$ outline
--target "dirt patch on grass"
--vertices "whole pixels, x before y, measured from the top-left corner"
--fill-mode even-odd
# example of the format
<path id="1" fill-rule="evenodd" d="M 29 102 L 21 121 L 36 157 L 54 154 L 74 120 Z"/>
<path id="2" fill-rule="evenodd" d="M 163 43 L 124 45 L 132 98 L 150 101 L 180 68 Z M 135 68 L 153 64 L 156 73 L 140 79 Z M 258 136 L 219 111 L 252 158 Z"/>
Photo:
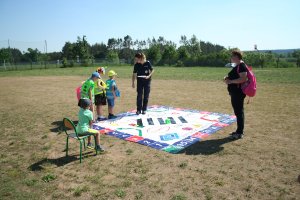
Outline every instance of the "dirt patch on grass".
<path id="1" fill-rule="evenodd" d="M 65 135 L 60 132 L 59 125 L 63 117 L 68 117 L 76 121 L 78 110 L 75 89 L 84 78 L 80 77 L 23 77 L 15 79 L 11 78 L 0 78 L 0 108 L 1 132 L 0 149 L 1 179 L 0 196 L 5 199 L 71 199 L 75 197 L 79 199 L 234 199 L 295 199 L 300 195 L 298 182 L 300 155 L 299 146 L 300 138 L 299 134 L 300 122 L 299 116 L 300 110 L 300 85 L 284 84 L 280 85 L 261 84 L 257 95 L 252 103 L 246 106 L 246 137 L 242 140 L 232 142 L 226 139 L 227 135 L 235 129 L 235 125 L 229 126 L 206 140 L 198 143 L 179 154 L 174 155 L 133 143 L 127 142 L 107 136 L 101 137 L 102 143 L 108 150 L 105 154 L 95 156 L 94 151 L 86 151 L 82 165 L 78 162 L 79 144 L 75 141 L 71 141 L 70 157 L 65 158 Z M 165 105 L 209 111 L 232 113 L 228 95 L 222 82 L 162 80 L 153 80 L 150 97 L 150 104 Z M 116 103 L 116 113 L 134 109 L 136 94 L 129 79 L 116 79 L 123 96 Z"/>

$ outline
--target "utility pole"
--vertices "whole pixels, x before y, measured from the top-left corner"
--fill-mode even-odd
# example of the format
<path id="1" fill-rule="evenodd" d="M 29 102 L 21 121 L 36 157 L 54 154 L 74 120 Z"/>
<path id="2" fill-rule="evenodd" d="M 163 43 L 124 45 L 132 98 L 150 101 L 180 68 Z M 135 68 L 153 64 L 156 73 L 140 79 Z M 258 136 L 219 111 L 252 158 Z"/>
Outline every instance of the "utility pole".
<path id="1" fill-rule="evenodd" d="M 257 44 L 254 45 L 254 50 L 256 50 L 257 51 L 259 55 L 260 67 L 261 69 L 263 67 L 261 54 L 257 47 Z"/>
<path id="2" fill-rule="evenodd" d="M 47 62 L 47 41 L 45 39 L 45 68 L 46 70 Z"/>
<path id="3" fill-rule="evenodd" d="M 10 67 L 13 62 L 14 64 L 14 60 L 10 46 L 10 41 L 8 38 L 8 43 L 9 57 L 8 62 L 10 63 Z"/>

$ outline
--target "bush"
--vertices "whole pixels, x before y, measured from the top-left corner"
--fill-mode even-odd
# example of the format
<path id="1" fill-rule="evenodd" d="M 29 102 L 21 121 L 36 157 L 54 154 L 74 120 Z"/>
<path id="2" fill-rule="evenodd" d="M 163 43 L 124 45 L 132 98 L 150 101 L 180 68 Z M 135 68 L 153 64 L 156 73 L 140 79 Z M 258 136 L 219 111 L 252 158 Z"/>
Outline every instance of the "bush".
<path id="1" fill-rule="evenodd" d="M 176 67 L 183 67 L 184 65 L 184 63 L 180 60 L 178 60 L 176 64 Z"/>
<path id="2" fill-rule="evenodd" d="M 62 61 L 63 67 L 65 67 L 63 68 L 68 67 L 68 62 L 67 58 L 64 57 Z"/>

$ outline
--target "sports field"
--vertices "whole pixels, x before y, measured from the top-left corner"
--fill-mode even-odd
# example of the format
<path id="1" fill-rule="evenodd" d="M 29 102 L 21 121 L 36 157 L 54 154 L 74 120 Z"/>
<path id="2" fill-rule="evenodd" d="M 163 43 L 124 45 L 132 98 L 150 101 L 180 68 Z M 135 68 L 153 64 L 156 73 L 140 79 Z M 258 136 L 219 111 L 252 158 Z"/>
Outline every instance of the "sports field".
<path id="1" fill-rule="evenodd" d="M 79 142 L 71 140 L 69 157 L 65 159 L 65 134 L 60 132 L 61 121 L 64 116 L 76 121 L 78 110 L 75 88 L 90 75 L 94 68 L 60 68 L 54 69 L 0 72 L 0 119 L 1 123 L 0 142 L 0 199 L 153 199 L 157 200 L 218 199 L 298 199 L 300 195 L 300 183 L 296 180 L 300 174 L 300 137 L 299 133 L 300 123 L 300 69 L 293 68 L 275 69 L 256 69 L 258 88 L 257 96 L 252 100 L 251 104 L 245 105 L 246 121 L 245 137 L 241 140 L 233 141 L 227 139 L 228 134 L 235 130 L 235 124 L 230 126 L 177 154 L 172 154 L 105 135 L 101 137 L 101 142 L 107 149 L 106 153 L 96 156 L 94 151 L 86 150 L 82 165 L 79 161 Z M 224 68 L 193 68 L 157 67 L 153 79 L 150 97 L 150 105 L 161 105 L 233 114 L 226 88 L 222 79 L 230 69 Z M 136 92 L 131 87 L 131 67 L 112 67 L 119 75 L 117 82 L 122 95 L 116 102 L 116 113 L 135 109 Z"/>

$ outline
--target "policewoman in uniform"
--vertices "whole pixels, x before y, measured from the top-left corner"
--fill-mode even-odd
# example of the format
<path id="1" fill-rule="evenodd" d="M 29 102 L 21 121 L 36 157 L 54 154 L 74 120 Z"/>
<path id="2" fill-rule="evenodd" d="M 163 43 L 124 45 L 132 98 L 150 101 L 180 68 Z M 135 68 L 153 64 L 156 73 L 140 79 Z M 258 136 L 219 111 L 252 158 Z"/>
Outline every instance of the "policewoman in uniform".
<path id="1" fill-rule="evenodd" d="M 136 114 L 138 115 L 142 113 L 142 114 L 146 114 L 149 96 L 150 92 L 151 84 L 151 78 L 154 72 L 154 70 L 150 62 L 146 61 L 146 57 L 145 54 L 141 53 L 137 53 L 135 56 L 135 62 L 132 78 L 132 88 L 135 88 L 135 79 L 137 79 L 137 110 Z"/>

